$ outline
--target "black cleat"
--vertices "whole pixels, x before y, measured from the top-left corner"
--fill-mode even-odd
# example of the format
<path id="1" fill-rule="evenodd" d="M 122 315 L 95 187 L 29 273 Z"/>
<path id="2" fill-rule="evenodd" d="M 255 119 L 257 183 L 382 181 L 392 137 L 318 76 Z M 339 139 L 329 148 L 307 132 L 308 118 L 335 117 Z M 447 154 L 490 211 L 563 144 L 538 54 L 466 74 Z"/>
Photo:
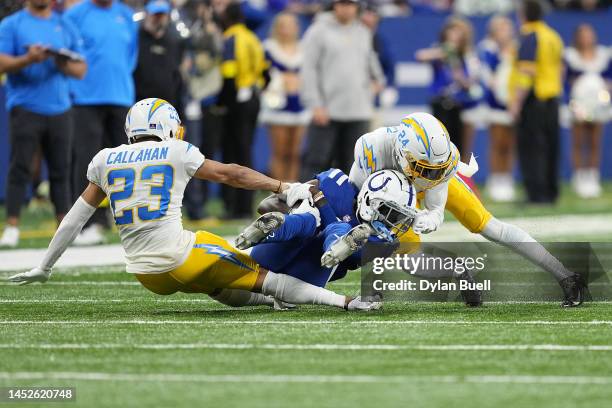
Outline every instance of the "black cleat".
<path id="1" fill-rule="evenodd" d="M 559 281 L 559 283 L 564 293 L 564 299 L 561 304 L 562 307 L 576 307 L 581 305 L 587 297 L 588 291 L 587 285 L 582 276 L 574 273 L 573 275 Z"/>
<path id="2" fill-rule="evenodd" d="M 470 273 L 467 270 L 458 276 L 456 278 L 458 282 L 465 281 L 469 284 L 469 286 L 475 289 L 470 289 L 460 290 L 461 296 L 467 306 L 472 307 L 478 307 L 482 305 L 482 291 L 475 288 L 476 281 Z"/>

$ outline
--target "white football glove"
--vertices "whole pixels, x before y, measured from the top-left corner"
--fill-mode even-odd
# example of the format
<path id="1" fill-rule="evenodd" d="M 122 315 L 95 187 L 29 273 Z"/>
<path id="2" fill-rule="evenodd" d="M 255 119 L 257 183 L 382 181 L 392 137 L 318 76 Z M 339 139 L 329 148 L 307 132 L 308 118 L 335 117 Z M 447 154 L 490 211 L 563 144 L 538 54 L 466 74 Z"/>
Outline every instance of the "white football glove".
<path id="1" fill-rule="evenodd" d="M 8 278 L 9 281 L 17 283 L 21 285 L 29 284 L 35 282 L 39 282 L 43 283 L 47 281 L 51 274 L 51 269 L 45 270 L 37 267 L 25 272 L 16 274 Z"/>
<path id="2" fill-rule="evenodd" d="M 427 234 L 437 230 L 438 224 L 434 216 L 430 215 L 427 210 L 423 210 L 418 213 L 415 218 L 412 228 L 415 233 L 419 235 L 423 234 Z"/>
<path id="3" fill-rule="evenodd" d="M 286 202 L 289 207 L 293 207 L 298 201 L 303 200 L 308 200 L 312 205 L 313 201 L 312 196 L 310 189 L 312 186 L 311 184 L 303 183 L 292 183 L 289 187 L 284 193 L 286 194 Z"/>
<path id="4" fill-rule="evenodd" d="M 319 210 L 315 207 L 312 204 L 309 200 L 302 200 L 299 206 L 295 208 L 290 211 L 291 214 L 303 214 L 307 213 L 312 215 L 315 219 L 317 228 L 321 223 L 321 219 Z"/>

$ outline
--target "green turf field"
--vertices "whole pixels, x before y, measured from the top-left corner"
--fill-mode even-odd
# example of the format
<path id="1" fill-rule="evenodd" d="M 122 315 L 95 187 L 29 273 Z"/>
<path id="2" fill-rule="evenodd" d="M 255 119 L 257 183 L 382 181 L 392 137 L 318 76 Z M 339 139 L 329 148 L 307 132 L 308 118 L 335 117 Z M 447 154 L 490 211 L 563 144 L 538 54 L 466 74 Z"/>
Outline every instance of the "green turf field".
<path id="1" fill-rule="evenodd" d="M 529 217 L 535 217 L 568 214 L 574 214 L 587 216 L 612 212 L 612 183 L 604 183 L 603 188 L 603 193 L 601 197 L 585 201 L 575 195 L 568 184 L 563 184 L 560 198 L 557 204 L 551 206 L 535 205 L 527 205 L 520 202 L 523 193 L 519 190 L 519 202 L 511 203 L 493 203 L 485 194 L 481 197 L 487 209 L 498 218 Z M 48 202 L 40 203 L 34 202 L 23 212 L 22 217 L 20 248 L 41 248 L 46 247 L 55 230 L 52 207 Z M 221 236 L 236 235 L 246 224 L 247 220 L 222 220 L 223 210 L 222 201 L 213 198 L 206 206 L 206 211 L 211 217 L 195 222 L 185 219 L 185 228 L 192 230 L 204 229 Z M 567 237 L 560 237 L 560 239 L 568 239 L 575 238 L 576 240 L 587 241 L 591 238 L 595 240 L 612 240 L 612 236 L 604 236 L 581 232 Z M 106 243 L 119 243 L 119 238 L 114 228 L 106 233 Z M 0 230 L 4 223 L 5 212 L 3 207 L 0 207 Z M 446 220 L 451 222 L 454 220 L 452 214 L 447 214 Z M 262 199 L 266 194 L 259 192 L 257 198 Z"/>
<path id="2" fill-rule="evenodd" d="M 576 309 L 563 310 L 555 303 L 527 304 L 491 304 L 479 309 L 468 309 L 457 303 L 387 303 L 383 310 L 370 313 L 351 313 L 319 307 L 301 307 L 298 311 L 275 312 L 265 307 L 232 309 L 215 303 L 204 295 L 177 295 L 162 297 L 150 294 L 119 267 L 57 271 L 48 284 L 16 287 L 0 283 L 0 386 L 76 386 L 77 402 L 47 404 L 51 407 L 126 407 L 130 406 L 171 407 L 384 407 L 388 406 L 441 407 L 607 407 L 612 399 L 612 303 L 592 303 Z M 331 289 L 346 293 L 358 293 L 358 274 L 354 273 Z M 21 403 L 7 406 L 31 406 Z"/>

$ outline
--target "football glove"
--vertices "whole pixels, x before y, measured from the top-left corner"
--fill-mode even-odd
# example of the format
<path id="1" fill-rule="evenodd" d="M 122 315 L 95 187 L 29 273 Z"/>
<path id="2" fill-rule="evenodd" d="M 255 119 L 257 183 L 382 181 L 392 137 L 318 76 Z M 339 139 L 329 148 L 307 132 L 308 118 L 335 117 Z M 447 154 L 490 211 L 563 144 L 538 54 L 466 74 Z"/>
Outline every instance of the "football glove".
<path id="1" fill-rule="evenodd" d="M 8 278 L 9 281 L 17 283 L 20 285 L 31 284 L 29 283 L 38 282 L 43 283 L 47 281 L 51 274 L 51 269 L 45 270 L 37 267 L 25 272 L 16 274 Z"/>
<path id="2" fill-rule="evenodd" d="M 439 226 L 435 217 L 430 214 L 425 210 L 418 212 L 415 218 L 412 228 L 415 233 L 419 235 L 423 234 L 427 234 L 437 230 L 438 226 Z"/>
<path id="3" fill-rule="evenodd" d="M 303 200 L 308 200 L 312 205 L 313 201 L 312 196 L 310 189 L 313 185 L 305 183 L 304 184 L 298 183 L 292 183 L 289 187 L 285 192 L 287 205 L 292 208 L 298 201 Z"/>

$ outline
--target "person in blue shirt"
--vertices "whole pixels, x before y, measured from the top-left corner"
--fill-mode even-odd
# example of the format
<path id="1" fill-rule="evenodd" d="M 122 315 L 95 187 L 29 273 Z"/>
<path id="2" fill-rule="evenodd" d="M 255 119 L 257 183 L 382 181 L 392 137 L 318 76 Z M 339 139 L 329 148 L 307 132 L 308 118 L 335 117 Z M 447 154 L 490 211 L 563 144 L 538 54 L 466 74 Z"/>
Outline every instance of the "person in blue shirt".
<path id="1" fill-rule="evenodd" d="M 18 245 L 19 237 L 18 225 L 21 207 L 26 197 L 26 189 L 31 180 L 31 170 L 34 157 L 40 146 L 48 166 L 51 185 L 51 199 L 55 207 L 56 217 L 59 223 L 70 207 L 70 167 L 71 157 L 70 150 L 73 128 L 68 77 L 79 79 L 83 77 L 87 69 L 86 63 L 81 59 L 81 39 L 77 28 L 52 10 L 52 0 L 29 0 L 23 9 L 3 19 L 0 25 L 0 73 L 7 73 L 6 92 L 7 97 L 6 106 L 10 114 L 9 125 L 11 148 L 7 188 L 7 225 L 0 240 L 0 246 L 14 247 Z"/>
<path id="2" fill-rule="evenodd" d="M 75 126 L 78 131 L 73 146 L 73 179 L 72 188 L 73 194 L 77 194 L 87 186 L 86 172 L 88 164 L 97 152 L 105 147 L 114 147 L 123 143 L 124 123 L 129 107 L 134 103 L 135 93 L 133 74 L 137 62 L 138 44 L 138 25 L 134 22 L 132 9 L 117 0 L 85 0 L 65 11 L 65 18 L 80 28 L 84 43 L 83 51 L 89 65 L 89 69 L 83 81 L 71 83 L 71 90 L 74 100 Z M 90 222 L 75 241 L 76 245 L 96 244 L 103 241 L 102 229 L 108 222 L 103 210 L 98 210 Z"/>

